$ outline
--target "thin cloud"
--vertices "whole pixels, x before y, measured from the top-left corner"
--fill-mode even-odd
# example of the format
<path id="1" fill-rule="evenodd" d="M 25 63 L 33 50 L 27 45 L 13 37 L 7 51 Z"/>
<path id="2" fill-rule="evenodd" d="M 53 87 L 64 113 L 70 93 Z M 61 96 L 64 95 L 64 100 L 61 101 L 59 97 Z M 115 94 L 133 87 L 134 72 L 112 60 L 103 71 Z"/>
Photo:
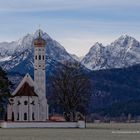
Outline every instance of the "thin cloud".
<path id="1" fill-rule="evenodd" d="M 89 48 L 97 41 L 104 44 L 109 44 L 121 35 L 126 34 L 130 35 L 136 38 L 136 39 L 140 38 L 140 27 L 139 29 L 140 21 L 139 10 L 140 4 L 139 0 L 94 0 L 21 0 L 0 0 L 0 18 L 2 19 L 0 23 L 0 41 L 10 41 L 17 40 L 21 37 L 28 33 L 32 33 L 37 29 L 39 24 L 41 24 L 42 28 L 54 39 L 61 43 L 70 53 L 74 53 L 80 56 L 88 52 Z"/>
<path id="2" fill-rule="evenodd" d="M 100 1 L 94 0 L 73 0 L 69 1 L 65 0 L 22 0 L 24 1 L 18 0 L 0 0 L 0 10 L 3 11 L 30 11 L 39 10 L 40 11 L 45 10 L 63 10 L 78 9 L 76 8 L 80 9 L 89 7 L 93 8 L 97 7 L 104 8 L 108 8 L 114 6 L 121 7 L 125 7 L 140 6 L 139 0 L 120 0 L 104 0 Z"/>

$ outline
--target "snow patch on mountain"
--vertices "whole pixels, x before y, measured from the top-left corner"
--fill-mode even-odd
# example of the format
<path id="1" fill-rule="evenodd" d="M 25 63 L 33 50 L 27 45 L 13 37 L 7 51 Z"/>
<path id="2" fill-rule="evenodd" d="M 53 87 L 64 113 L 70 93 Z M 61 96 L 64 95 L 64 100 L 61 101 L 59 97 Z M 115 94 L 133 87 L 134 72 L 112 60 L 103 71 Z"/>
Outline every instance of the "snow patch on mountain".
<path id="1" fill-rule="evenodd" d="M 11 60 L 11 56 L 9 56 L 7 57 L 2 58 L 1 57 L 0 62 L 3 62 Z"/>

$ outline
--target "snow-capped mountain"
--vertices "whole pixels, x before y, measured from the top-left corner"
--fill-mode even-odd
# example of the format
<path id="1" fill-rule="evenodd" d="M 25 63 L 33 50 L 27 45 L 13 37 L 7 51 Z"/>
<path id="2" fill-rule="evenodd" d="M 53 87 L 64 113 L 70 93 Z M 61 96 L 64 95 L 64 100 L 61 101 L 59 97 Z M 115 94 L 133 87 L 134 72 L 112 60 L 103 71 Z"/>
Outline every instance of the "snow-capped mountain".
<path id="1" fill-rule="evenodd" d="M 140 63 L 140 44 L 137 40 L 132 37 L 125 35 L 122 36 L 109 45 L 105 46 L 97 42 L 91 48 L 88 54 L 81 60 L 75 55 L 70 54 L 66 51 L 64 47 L 60 45 L 57 41 L 53 40 L 48 34 L 42 31 L 41 32 L 42 37 L 46 40 L 47 44 L 46 48 L 47 48 L 46 52 L 47 60 L 47 68 L 48 70 L 52 63 L 53 64 L 57 65 L 66 63 L 64 62 L 67 61 L 78 61 L 80 62 L 89 69 L 92 70 L 106 69 L 115 68 L 121 68 L 131 66 Z M 10 42 L 10 43 L 6 42 L 0 43 L 0 66 L 2 66 L 2 68 L 8 72 L 16 72 L 14 73 L 20 72 L 20 74 L 24 74 L 27 72 L 31 73 L 33 70 L 33 39 L 37 37 L 39 32 L 39 30 L 38 30 L 33 34 L 28 34 L 22 38 L 17 41 Z"/>
<path id="2" fill-rule="evenodd" d="M 104 68 L 104 63 L 106 55 L 105 52 L 105 47 L 101 44 L 97 42 L 97 43 L 94 44 L 96 45 L 93 45 L 89 52 L 82 60 L 82 64 L 83 64 L 89 69 L 97 69 Z"/>
<path id="3" fill-rule="evenodd" d="M 135 39 L 134 38 L 127 35 L 123 35 L 112 43 L 110 45 L 104 46 L 102 44 L 98 43 L 94 44 L 86 56 L 82 59 L 81 63 L 87 67 L 88 69 L 95 70 L 103 69 L 118 68 L 128 67 L 133 65 L 140 64 L 140 42 Z"/>
<path id="4" fill-rule="evenodd" d="M 14 52 L 15 48 L 17 45 L 17 43 L 15 42 L 6 43 L 8 42 L 3 42 L 1 43 L 0 44 L 0 61 L 5 61 L 10 59 L 10 57 Z"/>
<path id="5" fill-rule="evenodd" d="M 8 71 L 9 72 L 17 72 L 24 73 L 29 72 L 33 70 L 33 39 L 37 37 L 39 32 L 39 30 L 38 30 L 33 34 L 28 34 L 22 38 L 17 41 L 16 41 L 9 43 L 0 43 L 0 64 L 4 70 Z M 41 32 L 42 37 L 46 40 L 47 44 L 46 50 L 47 62 L 48 65 L 50 61 L 55 61 L 59 63 L 63 63 L 65 61 L 75 61 L 71 56 L 64 48 L 64 47 L 60 45 L 57 41 L 53 40 L 48 34 L 42 31 Z"/>

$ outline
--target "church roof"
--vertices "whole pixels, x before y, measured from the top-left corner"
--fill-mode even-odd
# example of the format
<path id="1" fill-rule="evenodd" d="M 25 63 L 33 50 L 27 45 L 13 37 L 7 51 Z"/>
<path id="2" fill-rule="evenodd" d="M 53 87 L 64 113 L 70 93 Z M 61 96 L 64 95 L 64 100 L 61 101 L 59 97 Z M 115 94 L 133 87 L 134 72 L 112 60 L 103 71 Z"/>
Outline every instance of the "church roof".
<path id="1" fill-rule="evenodd" d="M 22 80 L 18 86 L 14 91 L 12 94 L 13 96 L 17 94 L 17 93 L 21 88 L 24 84 L 26 82 L 31 86 L 29 87 L 34 87 L 34 82 L 29 74 L 27 73 Z"/>
<path id="2" fill-rule="evenodd" d="M 39 96 L 34 92 L 34 88 L 30 86 L 26 81 L 22 86 L 17 92 L 14 96 Z"/>

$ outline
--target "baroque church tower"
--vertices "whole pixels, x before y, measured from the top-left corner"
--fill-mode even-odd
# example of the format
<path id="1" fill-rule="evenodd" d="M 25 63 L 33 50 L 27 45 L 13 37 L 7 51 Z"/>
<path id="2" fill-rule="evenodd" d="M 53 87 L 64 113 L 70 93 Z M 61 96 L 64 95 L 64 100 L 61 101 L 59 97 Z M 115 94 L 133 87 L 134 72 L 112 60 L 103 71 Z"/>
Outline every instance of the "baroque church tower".
<path id="1" fill-rule="evenodd" d="M 40 95 L 42 95 L 42 97 L 46 97 L 46 73 L 45 69 L 46 63 L 45 64 L 46 60 L 46 42 L 41 36 L 41 32 L 39 29 L 39 34 L 37 38 L 34 41 L 34 82 L 36 83 L 35 92 L 39 94 Z"/>
<path id="2" fill-rule="evenodd" d="M 46 96 L 46 41 L 41 37 L 41 33 L 42 35 L 40 28 L 39 30 L 38 37 L 35 39 L 33 43 L 34 43 L 34 74 L 35 92 L 39 95 L 40 105 L 40 120 L 45 121 L 47 118 L 48 120 L 48 106 Z"/>

